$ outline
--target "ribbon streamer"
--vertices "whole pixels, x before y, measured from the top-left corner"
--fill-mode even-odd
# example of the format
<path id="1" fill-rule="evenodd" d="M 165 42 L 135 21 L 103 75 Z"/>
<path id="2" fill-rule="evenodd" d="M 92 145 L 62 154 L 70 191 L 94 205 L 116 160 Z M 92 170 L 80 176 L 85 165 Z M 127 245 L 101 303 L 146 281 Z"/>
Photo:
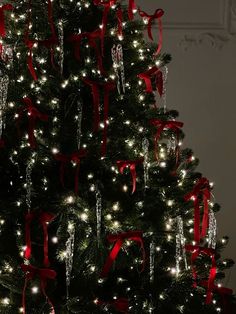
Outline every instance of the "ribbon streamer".
<path id="1" fill-rule="evenodd" d="M 75 152 L 69 155 L 66 155 L 61 153 L 55 154 L 55 159 L 61 163 L 60 170 L 60 181 L 63 187 L 65 187 L 64 178 L 65 174 L 65 170 L 66 164 L 71 162 L 75 163 L 76 167 L 75 178 L 74 177 L 75 194 L 78 194 L 78 186 L 79 172 L 81 160 L 82 158 L 86 157 L 87 153 L 88 152 L 84 149 L 81 149 L 77 152 Z"/>
<path id="2" fill-rule="evenodd" d="M 206 236 L 209 222 L 209 207 L 208 203 L 210 199 L 210 186 L 209 181 L 205 178 L 200 178 L 197 182 L 192 191 L 184 196 L 184 199 L 186 202 L 191 200 L 192 198 L 194 201 L 194 239 L 197 244 L 199 243 L 201 238 Z M 200 204 L 201 196 L 203 199 L 204 209 L 204 213 L 202 223 L 202 229 L 200 233 Z"/>
<path id="3" fill-rule="evenodd" d="M 39 277 L 41 290 L 51 308 L 51 314 L 55 314 L 54 306 L 52 302 L 47 295 L 46 291 L 47 281 L 48 279 L 55 280 L 57 274 L 54 270 L 50 269 L 43 269 L 37 268 L 31 265 L 27 265 L 23 264 L 21 266 L 22 271 L 26 273 L 25 282 L 23 289 L 22 300 L 23 314 L 26 314 L 26 290 L 28 283 L 36 277 Z"/>
<path id="4" fill-rule="evenodd" d="M 158 20 L 159 32 L 159 41 L 157 49 L 155 53 L 155 55 L 158 55 L 160 52 L 162 48 L 163 36 L 163 30 L 161 17 L 164 15 L 164 11 L 161 9 L 157 9 L 153 15 L 150 15 L 143 11 L 139 9 L 139 15 L 143 18 L 147 19 L 148 23 L 147 25 L 148 27 L 148 34 L 149 38 L 153 41 L 152 28 L 152 22 L 156 19 Z"/>
<path id="5" fill-rule="evenodd" d="M 6 4 L 1 6 L 0 7 L 0 36 L 4 38 L 6 35 L 5 22 L 4 11 L 12 11 L 14 9 L 12 5 L 10 4 Z"/>
<path id="6" fill-rule="evenodd" d="M 177 140 L 176 151 L 176 167 L 178 167 L 179 161 L 179 145 L 178 145 L 180 130 L 183 126 L 183 124 L 182 122 L 172 121 L 165 121 L 157 119 L 151 119 L 150 122 L 150 124 L 156 127 L 157 127 L 157 132 L 154 138 L 155 156 L 157 161 L 159 160 L 158 153 L 158 142 L 164 129 L 171 129 L 176 135 Z"/>
<path id="7" fill-rule="evenodd" d="M 24 40 L 25 44 L 29 50 L 27 58 L 27 65 L 31 75 L 36 82 L 38 79 L 36 72 L 33 65 L 33 47 L 36 45 L 43 46 L 49 50 L 50 52 L 51 57 L 50 57 L 53 68 L 57 68 L 55 67 L 54 58 L 54 53 L 55 47 L 59 42 L 56 33 L 53 18 L 52 0 L 48 0 L 48 21 L 50 26 L 51 32 L 51 37 L 47 39 L 43 40 L 33 40 L 29 38 L 30 36 L 30 28 L 32 17 L 32 0 L 29 0 L 29 6 L 28 11 L 29 11 L 27 27 L 24 36 Z"/>
<path id="8" fill-rule="evenodd" d="M 95 0 L 93 1 L 94 5 L 99 6 L 99 5 L 104 6 L 102 21 L 101 38 L 101 46 L 102 54 L 104 57 L 104 43 L 106 32 L 108 21 L 108 15 L 111 8 L 113 6 L 117 4 L 117 0 Z M 121 7 L 119 6 L 117 9 L 116 14 L 118 22 L 118 35 L 121 36 L 122 36 L 122 27 L 123 15 Z"/>
<path id="9" fill-rule="evenodd" d="M 144 162 L 144 158 L 140 158 L 140 159 L 132 161 L 128 160 L 124 161 L 120 161 L 122 160 L 117 161 L 117 165 L 120 173 L 123 174 L 125 168 L 128 167 L 130 168 L 130 170 L 132 177 L 133 184 L 132 195 L 135 192 L 136 188 L 136 178 L 137 176 L 136 171 L 136 167 L 138 164 L 142 164 Z"/>
<path id="10" fill-rule="evenodd" d="M 25 104 L 25 106 L 21 107 L 18 111 L 17 126 L 18 124 L 18 132 L 20 135 L 19 127 L 19 123 L 23 116 L 24 111 L 27 111 L 29 121 L 28 132 L 30 147 L 33 149 L 35 149 L 37 145 L 36 144 L 34 133 L 36 121 L 38 119 L 42 121 L 48 121 L 48 115 L 44 114 L 43 114 L 33 105 L 32 100 L 28 97 L 23 98 L 23 100 Z"/>
<path id="11" fill-rule="evenodd" d="M 119 298 L 112 301 L 108 302 L 107 302 L 99 300 L 96 303 L 97 305 L 102 306 L 109 305 L 115 309 L 117 311 L 121 313 L 128 313 L 129 309 L 129 303 L 128 299 L 124 298 Z"/>
<path id="12" fill-rule="evenodd" d="M 129 19 L 132 21 L 134 18 L 134 12 L 137 8 L 135 2 L 135 0 L 129 0 L 128 13 Z"/>
<path id="13" fill-rule="evenodd" d="M 109 93 L 117 87 L 113 81 L 109 81 L 104 83 L 102 83 L 85 78 L 86 79 L 83 79 L 84 83 L 90 86 L 92 91 L 93 100 L 94 112 L 94 124 L 93 128 L 95 132 L 97 132 L 99 128 L 99 123 L 100 119 L 99 115 L 100 99 L 99 87 L 102 87 L 104 91 L 104 112 L 103 119 L 104 123 L 103 134 L 103 141 L 102 143 L 101 154 L 103 158 L 106 154 L 107 146 L 107 136 L 109 107 Z"/>
<path id="14" fill-rule="evenodd" d="M 30 231 L 32 222 L 34 219 L 38 219 L 43 229 L 44 239 L 44 266 L 48 268 L 50 264 L 48 256 L 48 225 L 55 217 L 53 214 L 45 212 L 38 213 L 34 212 L 31 212 L 26 214 L 25 221 L 25 232 L 26 248 L 24 257 L 28 260 L 31 258 L 32 249 L 31 240 L 31 235 Z"/>
<path id="15" fill-rule="evenodd" d="M 186 251 L 192 252 L 191 263 L 192 261 L 193 272 L 194 286 L 196 289 L 197 285 L 197 271 L 195 266 L 195 262 L 200 254 L 204 254 L 209 256 L 212 260 L 212 264 L 209 275 L 209 278 L 207 282 L 207 291 L 205 304 L 210 304 L 212 301 L 213 292 L 214 288 L 214 284 L 216 276 L 217 270 L 215 256 L 215 250 L 208 248 L 202 247 L 195 245 L 186 245 L 185 247 Z"/>
<path id="16" fill-rule="evenodd" d="M 147 93 L 151 93 L 153 92 L 152 81 L 151 81 L 153 76 L 155 80 L 156 87 L 161 98 L 163 94 L 163 87 L 164 89 L 163 82 L 163 74 L 161 70 L 157 67 L 155 66 L 153 67 L 147 71 L 139 74 L 138 75 L 139 78 L 144 80 L 145 84 L 146 84 L 146 88 L 145 92 Z"/>
<path id="17" fill-rule="evenodd" d="M 111 251 L 109 256 L 108 256 L 102 271 L 101 274 L 101 278 L 103 278 L 107 277 L 110 270 L 121 248 L 122 247 L 125 240 L 129 240 L 134 241 L 139 243 L 142 251 L 143 259 L 143 265 L 141 271 L 142 273 L 144 270 L 146 258 L 146 254 L 144 246 L 143 237 L 143 232 L 141 231 L 130 231 L 128 232 L 117 234 L 112 234 L 108 235 L 107 239 L 109 243 L 115 243 L 113 248 Z"/>

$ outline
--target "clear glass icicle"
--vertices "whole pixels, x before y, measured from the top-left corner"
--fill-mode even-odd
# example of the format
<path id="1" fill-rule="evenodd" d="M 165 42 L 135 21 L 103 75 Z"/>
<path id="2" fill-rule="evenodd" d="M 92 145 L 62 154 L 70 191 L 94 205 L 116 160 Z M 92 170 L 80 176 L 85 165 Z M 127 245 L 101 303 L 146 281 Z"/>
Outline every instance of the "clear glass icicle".
<path id="1" fill-rule="evenodd" d="M 185 269 L 187 270 L 188 266 L 187 261 L 185 247 L 186 241 L 184 236 L 183 221 L 182 217 L 180 216 L 178 216 L 176 220 L 177 227 L 176 234 L 176 273 L 177 277 L 180 273 L 181 269 L 180 265 L 181 263 L 181 261 L 183 261 Z"/>

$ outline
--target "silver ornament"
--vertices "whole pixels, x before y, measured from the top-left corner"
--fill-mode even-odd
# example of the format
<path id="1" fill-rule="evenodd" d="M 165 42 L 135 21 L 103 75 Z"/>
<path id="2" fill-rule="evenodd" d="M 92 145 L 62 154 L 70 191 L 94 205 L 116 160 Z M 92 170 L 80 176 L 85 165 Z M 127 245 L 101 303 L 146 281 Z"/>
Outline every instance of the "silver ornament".
<path id="1" fill-rule="evenodd" d="M 186 254 L 185 246 L 186 242 L 184 235 L 183 224 L 183 220 L 181 216 L 178 216 L 177 218 L 176 225 L 177 223 L 176 238 L 176 275 L 178 276 L 180 273 L 181 269 L 180 264 L 181 266 L 181 261 L 183 261 L 185 269 L 187 270 L 188 268 Z"/>
<path id="2" fill-rule="evenodd" d="M 155 253 L 156 249 L 155 242 L 154 240 L 150 242 L 150 282 L 152 283 L 154 282 L 155 266 Z"/>
<path id="3" fill-rule="evenodd" d="M 58 24 L 58 30 L 59 40 L 60 54 L 59 61 L 60 67 L 60 71 L 61 75 L 63 75 L 64 65 L 64 31 L 63 22 L 61 19 Z"/>
<path id="4" fill-rule="evenodd" d="M 66 242 L 66 256 L 65 260 L 66 268 L 66 291 L 67 299 L 69 299 L 69 290 L 71 279 L 71 274 L 73 267 L 74 248 L 75 238 L 75 228 L 74 224 L 70 223 L 68 225 L 68 229 L 69 237 Z"/>
<path id="5" fill-rule="evenodd" d="M 114 69 L 117 81 L 117 89 L 119 94 L 121 95 L 122 93 L 125 94 L 125 73 L 124 66 L 123 53 L 123 49 L 121 44 L 116 45 L 113 45 L 111 52 L 113 64 L 113 69 Z"/>
<path id="6" fill-rule="evenodd" d="M 145 189 L 148 188 L 149 174 L 149 142 L 147 138 L 144 138 L 142 142 L 142 147 L 144 158 L 144 183 Z"/>
<path id="7" fill-rule="evenodd" d="M 217 238 L 217 222 L 214 211 L 211 209 L 210 208 L 209 215 L 209 220 L 208 237 L 208 247 L 214 249 L 216 248 Z"/>
<path id="8" fill-rule="evenodd" d="M 168 73 L 168 67 L 166 66 L 165 65 L 162 71 L 163 71 L 163 93 L 162 97 L 163 105 L 164 113 L 166 112 L 167 108 L 167 89 Z"/>
<path id="9" fill-rule="evenodd" d="M 26 170 L 26 204 L 29 212 L 31 209 L 31 200 L 32 184 L 32 178 L 31 178 L 33 166 L 35 161 L 33 160 L 35 159 L 30 159 L 27 165 Z"/>
<path id="10" fill-rule="evenodd" d="M 3 131 L 5 124 L 4 113 L 5 115 L 6 106 L 8 91 L 9 82 L 9 78 L 7 75 L 3 75 L 3 76 L 0 76 L 0 139 L 1 139 Z M 1 75 L 1 72 L 0 74 Z"/>
<path id="11" fill-rule="evenodd" d="M 97 185 L 96 187 L 95 193 L 96 197 L 96 211 L 97 227 L 97 238 L 98 244 L 100 243 L 101 235 L 102 219 L 102 200 L 101 193 Z"/>
<path id="12" fill-rule="evenodd" d="M 80 149 L 81 145 L 82 129 L 81 130 L 82 126 L 82 116 L 83 112 L 82 105 L 80 101 L 81 100 L 78 100 L 77 105 L 78 106 L 77 109 L 77 146 L 78 150 Z"/>

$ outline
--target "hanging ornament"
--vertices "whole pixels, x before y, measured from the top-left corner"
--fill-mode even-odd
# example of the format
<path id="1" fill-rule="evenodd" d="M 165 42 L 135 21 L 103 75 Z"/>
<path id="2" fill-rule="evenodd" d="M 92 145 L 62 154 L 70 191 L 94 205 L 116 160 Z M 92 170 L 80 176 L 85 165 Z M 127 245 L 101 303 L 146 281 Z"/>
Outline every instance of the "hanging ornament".
<path id="1" fill-rule="evenodd" d="M 167 150 L 168 154 L 175 154 L 177 144 L 176 137 L 172 134 L 167 140 Z"/>
<path id="2" fill-rule="evenodd" d="M 77 104 L 78 108 L 77 106 L 77 113 L 78 111 L 77 116 L 77 145 L 79 151 L 81 147 L 81 141 L 82 133 L 81 129 L 82 123 L 82 113 L 83 115 L 82 105 L 80 100 L 78 100 Z"/>
<path id="3" fill-rule="evenodd" d="M 181 261 L 183 261 L 186 271 L 188 267 L 187 262 L 185 247 L 186 242 L 185 240 L 183 228 L 183 220 L 181 216 L 178 216 L 177 219 L 177 224 L 176 243 L 176 275 L 178 276 L 180 273 L 180 265 Z"/>
<path id="4" fill-rule="evenodd" d="M 2 76 L 2 74 L 0 70 L 0 139 L 1 139 L 3 131 L 5 124 L 4 117 L 6 106 L 7 96 L 8 92 L 9 78 L 7 75 L 5 75 Z"/>
<path id="5" fill-rule="evenodd" d="M 66 289 L 67 299 L 69 299 L 69 290 L 71 279 L 71 274 L 73 266 L 74 249 L 75 237 L 75 225 L 70 222 L 69 221 L 68 228 L 69 238 L 67 239 L 66 244 L 66 257 L 65 261 L 66 265 Z"/>
<path id="6" fill-rule="evenodd" d="M 164 66 L 162 71 L 163 75 L 163 93 L 162 97 L 163 107 L 164 113 L 166 112 L 167 108 L 167 88 L 168 72 L 168 67 L 166 66 Z"/>
<path id="7" fill-rule="evenodd" d="M 96 195 L 96 211 L 97 227 L 97 240 L 99 244 L 101 237 L 101 233 L 102 217 L 102 200 L 101 193 L 97 184 L 95 193 Z"/>
<path id="8" fill-rule="evenodd" d="M 125 94 L 125 73 L 124 68 L 123 53 L 123 49 L 121 44 L 116 45 L 113 45 L 111 52 L 113 64 L 113 69 L 114 69 L 117 80 L 117 89 L 120 95 L 121 93 Z"/>
<path id="9" fill-rule="evenodd" d="M 14 56 L 13 53 L 13 48 L 9 45 L 1 44 L 0 42 L 0 57 L 4 62 L 9 64 L 12 65 Z"/>
<path id="10" fill-rule="evenodd" d="M 27 165 L 26 172 L 26 204 L 29 212 L 31 209 L 31 200 L 32 184 L 32 178 L 31 178 L 33 166 L 35 162 L 34 158 L 30 159 Z"/>
<path id="11" fill-rule="evenodd" d="M 62 76 L 63 74 L 64 58 L 64 31 L 63 22 L 61 19 L 58 24 L 58 35 L 59 39 L 60 55 L 59 60 L 60 68 L 60 72 Z"/>
<path id="12" fill-rule="evenodd" d="M 155 265 L 155 242 L 153 239 L 150 243 L 150 283 L 153 283 L 154 281 Z"/>
<path id="13" fill-rule="evenodd" d="M 147 138 L 144 138 L 142 142 L 142 146 L 144 158 L 144 183 L 145 189 L 148 188 L 149 174 L 149 142 Z"/>
<path id="14" fill-rule="evenodd" d="M 214 249 L 216 248 L 217 238 L 217 223 L 214 211 L 211 209 L 210 208 L 209 215 L 209 219 L 208 236 L 208 247 Z"/>

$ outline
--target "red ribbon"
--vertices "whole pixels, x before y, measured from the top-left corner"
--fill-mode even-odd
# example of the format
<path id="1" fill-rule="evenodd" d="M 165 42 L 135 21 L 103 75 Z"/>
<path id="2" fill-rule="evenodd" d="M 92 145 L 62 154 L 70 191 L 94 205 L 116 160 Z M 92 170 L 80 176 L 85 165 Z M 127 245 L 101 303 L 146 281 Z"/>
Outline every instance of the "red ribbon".
<path id="1" fill-rule="evenodd" d="M 205 178 L 200 178 L 197 182 L 192 191 L 184 196 L 185 201 L 190 201 L 192 198 L 194 201 L 194 239 L 198 245 L 199 241 L 200 242 L 201 237 L 205 237 L 207 233 L 207 230 L 209 222 L 209 207 L 208 202 L 210 199 L 210 188 L 209 181 Z M 200 234 L 200 199 L 201 195 L 203 197 L 204 209 L 204 213 L 202 223 L 202 229 Z"/>
<path id="2" fill-rule="evenodd" d="M 145 84 L 146 84 L 146 88 L 145 92 L 148 93 L 152 93 L 153 91 L 151 78 L 154 77 L 157 90 L 158 90 L 160 97 L 162 97 L 163 93 L 163 74 L 161 70 L 157 67 L 155 66 L 153 67 L 147 71 L 139 74 L 138 75 L 139 78 L 144 80 Z"/>
<path id="3" fill-rule="evenodd" d="M 32 149 L 35 149 L 36 147 L 36 142 L 34 134 L 35 126 L 37 118 L 38 119 L 42 121 L 48 121 L 48 115 L 40 113 L 42 112 L 37 111 L 39 110 L 33 105 L 32 101 L 29 97 L 26 97 L 22 99 L 25 104 L 25 106 L 21 107 L 18 112 L 18 119 L 17 117 L 18 122 L 21 120 L 23 115 L 24 111 L 27 111 L 28 116 L 29 120 L 28 134 L 29 138 L 29 142 Z"/>
<path id="4" fill-rule="evenodd" d="M 194 286 L 196 289 L 197 285 L 197 281 L 196 283 L 197 277 L 197 273 L 196 268 L 194 264 L 199 255 L 202 254 L 208 255 L 212 260 L 212 265 L 210 271 L 209 278 L 207 282 L 207 287 L 206 304 L 210 304 L 212 301 L 212 296 L 214 288 L 214 284 L 216 276 L 217 270 L 215 258 L 215 250 L 214 250 L 210 248 L 206 248 L 194 245 L 186 245 L 185 247 L 186 251 L 192 252 L 192 258 L 191 258 L 193 270 Z"/>
<path id="5" fill-rule="evenodd" d="M 5 37 L 6 36 L 5 23 L 4 11 L 9 11 L 13 10 L 13 6 L 10 4 L 6 4 L 0 7 L 0 35 L 1 37 Z"/>
<path id="6" fill-rule="evenodd" d="M 5 146 L 5 141 L 2 139 L 0 139 L 0 149 L 4 148 Z"/>
<path id="7" fill-rule="evenodd" d="M 56 34 L 55 27 L 53 19 L 53 13 L 52 4 L 51 0 L 48 0 L 48 20 L 52 34 L 50 38 L 45 40 L 32 40 L 29 38 L 30 26 L 32 18 L 32 0 L 29 0 L 29 13 L 27 29 L 26 28 L 24 39 L 25 43 L 29 50 L 29 53 L 27 57 L 27 65 L 32 77 L 36 82 L 38 78 L 33 65 L 33 48 L 34 44 L 37 44 L 46 47 L 49 51 L 50 49 L 51 60 L 52 67 L 55 68 L 54 57 L 54 51 L 55 45 L 59 44 L 58 43 L 58 39 Z"/>
<path id="8" fill-rule="evenodd" d="M 100 5 L 104 6 L 102 21 L 101 40 L 101 44 L 102 54 L 104 57 L 104 42 L 106 31 L 107 26 L 108 22 L 108 14 L 112 6 L 114 6 L 117 2 L 117 0 L 94 0 L 94 5 Z M 122 36 L 122 24 L 123 16 L 121 7 L 119 7 L 116 13 L 118 21 L 118 35 L 121 36 Z"/>
<path id="9" fill-rule="evenodd" d="M 134 18 L 134 13 L 133 13 L 136 8 L 137 8 L 135 2 L 135 0 L 129 0 L 128 15 L 130 20 L 133 20 Z"/>
<path id="10" fill-rule="evenodd" d="M 68 37 L 67 41 L 73 43 L 74 45 L 74 51 L 75 57 L 79 62 L 81 58 L 80 53 L 80 48 L 82 39 L 87 38 L 89 46 L 95 50 L 95 52 L 97 60 L 98 68 L 102 74 L 105 74 L 105 71 L 103 67 L 102 58 L 99 48 L 96 41 L 97 39 L 101 39 L 101 34 L 102 30 L 99 29 L 92 32 L 86 32 L 78 34 L 73 34 Z"/>
<path id="11" fill-rule="evenodd" d="M 25 282 L 23 289 L 22 301 L 23 313 L 24 314 L 26 314 L 26 290 L 28 283 L 36 277 L 39 277 L 41 290 L 51 308 L 51 314 L 55 314 L 55 312 L 53 304 L 47 295 L 46 292 L 47 281 L 48 279 L 55 280 L 57 274 L 54 270 L 50 269 L 43 269 L 37 268 L 31 265 L 27 265 L 23 264 L 21 266 L 22 271 L 26 273 Z"/>
<path id="12" fill-rule="evenodd" d="M 139 164 L 143 163 L 144 159 L 142 158 L 139 159 L 134 161 L 128 161 L 130 160 L 124 161 L 117 161 L 117 165 L 120 173 L 123 174 L 125 168 L 128 167 L 130 168 L 130 170 L 132 177 L 133 185 L 132 194 L 135 192 L 136 188 L 136 166 Z"/>
<path id="13" fill-rule="evenodd" d="M 101 306 L 106 305 L 110 305 L 117 311 L 121 313 L 128 313 L 129 309 L 129 303 L 128 299 L 124 298 L 119 298 L 112 301 L 108 302 L 107 302 L 99 300 L 95 303 Z"/>
<path id="14" fill-rule="evenodd" d="M 104 83 L 97 82 L 86 78 L 87 79 L 83 79 L 84 82 L 91 87 L 93 99 L 94 111 L 94 125 L 93 129 L 97 132 L 99 128 L 99 120 L 100 122 L 99 113 L 99 106 L 100 100 L 99 89 L 100 85 L 104 90 L 104 116 L 103 121 L 104 119 L 103 137 L 103 141 L 101 151 L 102 158 L 106 155 L 107 143 L 107 135 L 108 123 L 107 123 L 109 116 L 108 118 L 109 110 L 109 93 L 117 87 L 113 81 L 109 81 Z"/>
<path id="15" fill-rule="evenodd" d="M 50 264 L 48 256 L 48 223 L 50 223 L 55 217 L 53 214 L 45 212 L 40 212 L 42 213 L 38 214 L 35 212 L 31 212 L 26 214 L 25 221 L 25 232 L 26 244 L 25 257 L 28 261 L 31 257 L 32 248 L 31 243 L 31 237 L 30 230 L 32 221 L 37 218 L 42 226 L 43 230 L 44 238 L 44 266 L 48 268 Z"/>
<path id="16" fill-rule="evenodd" d="M 55 159 L 61 163 L 60 170 L 60 181 L 63 187 L 65 187 L 64 180 L 65 172 L 65 168 L 66 164 L 72 162 L 76 164 L 76 169 L 74 181 L 75 191 L 76 194 L 78 194 L 78 190 L 79 172 L 80 168 L 81 158 L 83 158 L 87 155 L 87 151 L 85 149 L 81 149 L 77 152 L 75 152 L 69 155 L 61 154 L 62 153 L 55 154 Z"/>
<path id="17" fill-rule="evenodd" d="M 146 256 L 143 239 L 143 232 L 141 231 L 131 231 L 127 232 L 118 234 L 112 234 L 108 235 L 107 239 L 109 243 L 115 243 L 113 248 L 110 253 L 106 261 L 102 271 L 101 273 L 101 277 L 103 278 L 107 277 L 110 270 L 125 240 L 129 240 L 134 241 L 139 243 L 142 251 L 143 259 L 143 266 L 141 271 L 144 271 Z"/>
<path id="18" fill-rule="evenodd" d="M 149 38 L 153 41 L 152 28 L 152 22 L 156 19 L 158 20 L 159 30 L 159 41 L 157 49 L 155 53 L 155 55 L 158 55 L 160 52 L 162 47 L 163 37 L 163 30 L 161 17 L 164 15 L 164 11 L 161 9 L 157 9 L 153 15 L 150 15 L 143 11 L 142 12 L 139 8 L 139 13 L 141 17 L 146 18 L 148 22 L 148 34 Z"/>
<path id="19" fill-rule="evenodd" d="M 177 138 L 176 153 L 176 166 L 178 166 L 179 162 L 179 145 L 178 145 L 180 129 L 183 127 L 183 123 L 182 122 L 172 121 L 166 121 L 155 119 L 151 119 L 150 122 L 150 124 L 156 127 L 157 127 L 157 132 L 154 138 L 155 154 L 156 160 L 159 160 L 158 153 L 158 142 L 164 129 L 170 129 L 174 131 L 172 132 L 175 132 Z"/>

